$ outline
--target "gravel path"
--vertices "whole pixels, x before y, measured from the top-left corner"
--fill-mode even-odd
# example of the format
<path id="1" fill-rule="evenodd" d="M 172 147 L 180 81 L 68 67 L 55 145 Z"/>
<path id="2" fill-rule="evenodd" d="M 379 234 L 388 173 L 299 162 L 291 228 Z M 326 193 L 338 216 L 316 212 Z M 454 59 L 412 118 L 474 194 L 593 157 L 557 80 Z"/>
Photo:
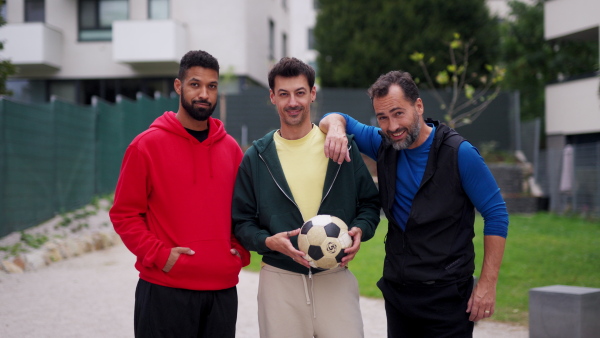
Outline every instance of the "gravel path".
<path id="1" fill-rule="evenodd" d="M 10 274 L 0 271 L 0 337 L 6 338 L 19 337 L 82 337 L 97 338 L 112 337 L 133 337 L 133 316 L 134 292 L 138 277 L 133 265 L 135 258 L 121 242 L 114 246 L 104 250 L 96 251 L 54 263 L 49 266 L 19 274 Z M 258 338 L 256 294 L 258 283 L 258 274 L 242 270 L 238 287 L 239 305 L 237 336 L 241 338 Z M 360 298 L 366 338 L 377 338 L 386 336 L 385 314 L 383 300 Z M 479 338 L 509 338 L 529 337 L 527 328 L 498 323 L 491 321 L 482 321 L 476 325 L 474 337 Z"/>

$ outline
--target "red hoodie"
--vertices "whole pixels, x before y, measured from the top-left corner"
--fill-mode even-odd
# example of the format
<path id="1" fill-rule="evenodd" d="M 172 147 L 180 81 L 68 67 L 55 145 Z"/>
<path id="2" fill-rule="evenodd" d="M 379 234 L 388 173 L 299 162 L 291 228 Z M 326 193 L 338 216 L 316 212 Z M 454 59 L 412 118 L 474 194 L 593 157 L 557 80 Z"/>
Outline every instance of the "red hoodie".
<path id="1" fill-rule="evenodd" d="M 249 264 L 250 258 L 249 252 L 243 248 L 231 234 L 231 204 L 236 174 L 242 158 L 242 151 L 234 139 L 227 134 L 221 121 L 209 117 L 209 136 L 201 143 L 186 131 L 173 112 L 166 112 L 153 122 L 149 129 L 137 136 L 128 147 L 124 157 L 110 215 L 114 228 L 130 251 L 138 258 L 135 266 L 142 280 L 169 287 L 196 290 L 221 290 L 237 285 L 240 268 Z M 182 254 L 168 274 L 162 271 L 173 247 L 188 247 L 195 251 L 194 255 Z M 239 251 L 243 259 L 229 253 L 232 247 Z"/>

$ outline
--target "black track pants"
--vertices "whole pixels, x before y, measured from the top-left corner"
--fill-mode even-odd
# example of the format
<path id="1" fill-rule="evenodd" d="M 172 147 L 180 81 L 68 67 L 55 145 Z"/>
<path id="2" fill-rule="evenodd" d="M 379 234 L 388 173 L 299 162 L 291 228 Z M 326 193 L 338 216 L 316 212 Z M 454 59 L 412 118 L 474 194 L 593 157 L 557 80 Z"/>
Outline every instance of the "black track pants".
<path id="1" fill-rule="evenodd" d="M 209 291 L 200 291 L 171 288 L 150 283 L 140 279 L 136 289 L 134 319 L 134 330 L 136 338 L 157 337 L 207 337 L 234 338 L 235 336 L 238 302 L 236 287 L 223 290 Z"/>

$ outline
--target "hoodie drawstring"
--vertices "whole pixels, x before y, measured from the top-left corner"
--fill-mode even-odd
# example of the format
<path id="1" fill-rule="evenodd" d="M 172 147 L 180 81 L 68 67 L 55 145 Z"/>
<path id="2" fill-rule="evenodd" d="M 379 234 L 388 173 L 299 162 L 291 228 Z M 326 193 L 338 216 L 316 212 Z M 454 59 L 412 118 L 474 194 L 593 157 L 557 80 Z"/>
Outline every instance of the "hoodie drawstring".
<path id="1" fill-rule="evenodd" d="M 314 288 L 314 281 L 312 277 L 312 272 L 310 268 L 309 267 L 309 271 L 308 278 L 310 282 L 310 295 L 309 297 L 309 292 L 305 276 L 303 275 L 299 275 L 302 279 L 304 287 L 306 302 L 307 305 L 311 305 L 311 299 L 312 297 L 312 302 L 313 316 L 316 320 L 316 309 L 315 305 Z"/>

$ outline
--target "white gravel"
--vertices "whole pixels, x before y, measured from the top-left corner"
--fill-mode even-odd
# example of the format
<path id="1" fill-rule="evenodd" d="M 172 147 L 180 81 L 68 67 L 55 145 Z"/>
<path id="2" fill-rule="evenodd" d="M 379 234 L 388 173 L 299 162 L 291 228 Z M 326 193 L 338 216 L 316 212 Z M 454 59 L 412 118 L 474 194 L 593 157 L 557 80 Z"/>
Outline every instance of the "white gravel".
<path id="1" fill-rule="evenodd" d="M 54 263 L 47 267 L 19 274 L 10 274 L 0 271 L 0 337 L 6 338 L 19 337 L 115 337 L 133 337 L 133 312 L 135 287 L 138 279 L 134 265 L 135 258 L 121 242 L 112 247 L 101 251 L 96 251 Z M 258 274 L 242 270 L 238 287 L 239 305 L 237 336 L 243 338 L 258 338 L 257 310 L 256 297 L 258 283 Z M 365 329 L 365 337 L 370 338 L 386 337 L 386 324 L 383 300 L 377 299 L 361 298 L 361 307 Z M 528 328 L 509 325 L 486 320 L 476 324 L 474 337 L 515 338 L 528 337 Z M 99 225 L 105 230 L 106 213 L 100 213 L 90 225 L 91 229 Z"/>

